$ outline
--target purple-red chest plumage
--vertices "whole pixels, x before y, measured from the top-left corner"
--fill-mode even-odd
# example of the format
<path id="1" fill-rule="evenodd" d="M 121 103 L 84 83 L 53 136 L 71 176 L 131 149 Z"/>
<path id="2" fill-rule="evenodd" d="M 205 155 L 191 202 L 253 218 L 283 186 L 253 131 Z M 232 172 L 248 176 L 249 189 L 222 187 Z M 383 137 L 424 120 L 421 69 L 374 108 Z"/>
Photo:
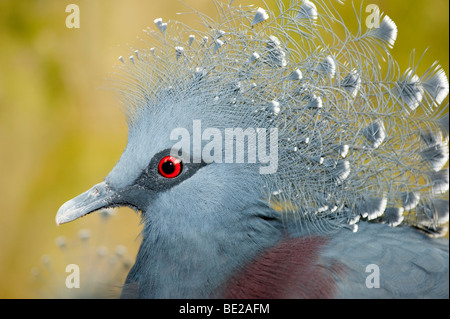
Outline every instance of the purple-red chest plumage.
<path id="1" fill-rule="evenodd" d="M 264 252 L 229 280 L 224 290 L 223 297 L 228 298 L 330 298 L 334 296 L 335 288 L 334 279 L 331 271 L 325 267 L 318 264 L 321 249 L 326 243 L 325 237 L 312 237 L 310 238 L 297 238 L 284 240 L 268 250 Z"/>

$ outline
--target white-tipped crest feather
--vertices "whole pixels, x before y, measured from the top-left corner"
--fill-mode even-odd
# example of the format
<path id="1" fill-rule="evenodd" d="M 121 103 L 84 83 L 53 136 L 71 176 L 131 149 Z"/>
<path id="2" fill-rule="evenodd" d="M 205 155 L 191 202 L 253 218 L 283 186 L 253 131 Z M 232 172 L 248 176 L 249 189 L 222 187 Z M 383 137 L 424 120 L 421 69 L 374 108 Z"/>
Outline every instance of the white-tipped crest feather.
<path id="1" fill-rule="evenodd" d="M 443 206 L 448 197 L 448 105 L 442 105 L 449 92 L 448 79 L 442 69 L 435 65 L 421 79 L 415 64 L 402 73 L 392 71 L 400 69 L 390 51 L 397 38 L 397 26 L 386 14 L 378 26 L 355 36 L 349 30 L 339 37 L 331 28 L 335 25 L 346 26 L 345 21 L 322 1 L 290 1 L 287 5 L 278 0 L 280 12 L 274 13 L 267 9 L 217 2 L 220 14 L 220 23 L 207 18 L 206 31 L 196 31 L 177 22 L 164 23 L 162 19 L 154 19 L 159 32 L 149 32 L 153 49 L 140 49 L 133 63 L 122 64 L 127 84 L 121 91 L 131 127 L 145 108 L 162 109 L 188 101 L 185 106 L 186 114 L 194 110 L 215 125 L 266 128 L 278 127 L 278 148 L 279 166 L 276 174 L 263 176 L 268 199 L 276 195 L 293 217 L 311 220 L 324 229 L 323 225 L 356 225 L 360 219 L 385 222 L 393 226 L 406 224 L 430 226 L 449 218 Z M 323 204 L 318 202 L 319 197 L 327 198 Z"/>
<path id="2" fill-rule="evenodd" d="M 258 8 L 252 21 L 251 26 L 253 26 L 266 20 L 270 17 L 269 16 L 265 10 L 261 8 Z"/>

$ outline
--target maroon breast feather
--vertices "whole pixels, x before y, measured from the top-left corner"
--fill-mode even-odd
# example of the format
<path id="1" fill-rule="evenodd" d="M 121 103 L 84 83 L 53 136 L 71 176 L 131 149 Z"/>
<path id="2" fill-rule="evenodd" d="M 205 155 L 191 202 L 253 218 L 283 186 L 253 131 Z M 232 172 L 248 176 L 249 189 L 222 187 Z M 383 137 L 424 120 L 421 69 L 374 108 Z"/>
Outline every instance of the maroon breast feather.
<path id="1" fill-rule="evenodd" d="M 236 275 L 231 278 L 225 286 L 222 297 L 233 299 L 252 299 L 256 298 L 279 299 L 302 298 L 333 298 L 335 293 L 335 274 L 340 274 L 343 270 L 342 265 L 335 263 L 320 264 L 320 252 L 328 240 L 324 237 L 310 237 L 306 238 L 290 238 L 284 240 L 255 258 L 251 263 L 246 266 Z"/>

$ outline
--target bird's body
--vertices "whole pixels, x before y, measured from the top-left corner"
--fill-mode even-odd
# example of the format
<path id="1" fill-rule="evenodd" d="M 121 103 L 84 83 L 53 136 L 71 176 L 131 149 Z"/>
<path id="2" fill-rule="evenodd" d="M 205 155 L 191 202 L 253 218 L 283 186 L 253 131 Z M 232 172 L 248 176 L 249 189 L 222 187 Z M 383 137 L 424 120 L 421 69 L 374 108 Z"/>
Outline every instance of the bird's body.
<path id="1" fill-rule="evenodd" d="M 222 17 L 217 23 L 199 13 L 208 30 L 196 31 L 177 23 L 165 23 L 160 19 L 155 20 L 157 31 L 148 33 L 153 40 L 151 49 L 137 50 L 123 68 L 126 83 L 120 90 L 129 122 L 128 144 L 118 163 L 103 182 L 63 205 L 57 215 L 57 223 L 65 223 L 101 208 L 126 205 L 142 211 L 143 226 L 141 247 L 123 288 L 122 297 L 157 298 L 391 298 L 448 297 L 448 239 L 432 239 L 424 233 L 437 236 L 448 217 L 448 105 L 439 112 L 437 107 L 448 95 L 448 80 L 436 64 L 420 78 L 414 65 L 401 75 L 389 51 L 397 36 L 396 25 L 385 15 L 378 27 L 352 36 L 347 28 L 343 41 L 331 29 L 332 22 L 344 28 L 346 24 L 322 2 L 315 5 L 306 0 L 285 6 L 279 3 L 280 15 L 270 14 L 263 10 L 216 2 Z"/>
<path id="2" fill-rule="evenodd" d="M 444 241 L 438 244 L 410 229 L 393 230 L 384 225 L 371 225 L 362 222 L 357 235 L 342 231 L 326 236 L 303 236 L 284 239 L 249 263 L 233 280 L 233 287 L 225 292 L 225 297 L 238 298 L 420 298 L 424 296 L 431 298 L 442 298 L 448 294 L 445 283 L 448 283 L 448 247 Z M 370 277 L 374 270 L 381 274 L 380 282 L 373 286 Z M 397 240 L 401 236 L 408 239 L 404 241 Z"/>
<path id="3" fill-rule="evenodd" d="M 243 229 L 241 241 L 230 241 L 228 232 L 216 234 L 206 233 L 203 239 L 199 232 L 188 236 L 168 234 L 166 239 L 162 234 L 152 241 L 144 239 L 135 264 L 129 275 L 122 292 L 122 298 L 311 298 L 444 298 L 448 296 L 448 240 L 435 241 L 411 228 L 390 229 L 388 225 L 361 223 L 359 231 L 355 233 L 343 230 L 324 235 L 289 234 L 278 221 L 257 233 L 260 238 L 263 234 L 269 237 L 265 243 L 251 246 L 245 251 L 242 244 L 253 230 Z M 372 287 L 367 281 L 374 271 L 370 265 L 375 265 L 380 276 L 378 285 Z"/>

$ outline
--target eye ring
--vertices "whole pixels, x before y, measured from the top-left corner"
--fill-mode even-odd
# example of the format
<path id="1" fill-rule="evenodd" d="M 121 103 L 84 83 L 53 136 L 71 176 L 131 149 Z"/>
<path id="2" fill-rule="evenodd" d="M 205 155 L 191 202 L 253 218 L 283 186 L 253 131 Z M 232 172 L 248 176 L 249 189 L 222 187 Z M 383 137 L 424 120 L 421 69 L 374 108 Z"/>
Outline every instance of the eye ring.
<path id="1" fill-rule="evenodd" d="M 166 178 L 173 178 L 177 176 L 181 173 L 182 169 L 182 164 L 181 160 L 175 157 L 171 156 L 164 156 L 160 161 L 158 166 L 158 170 L 159 174 Z"/>

